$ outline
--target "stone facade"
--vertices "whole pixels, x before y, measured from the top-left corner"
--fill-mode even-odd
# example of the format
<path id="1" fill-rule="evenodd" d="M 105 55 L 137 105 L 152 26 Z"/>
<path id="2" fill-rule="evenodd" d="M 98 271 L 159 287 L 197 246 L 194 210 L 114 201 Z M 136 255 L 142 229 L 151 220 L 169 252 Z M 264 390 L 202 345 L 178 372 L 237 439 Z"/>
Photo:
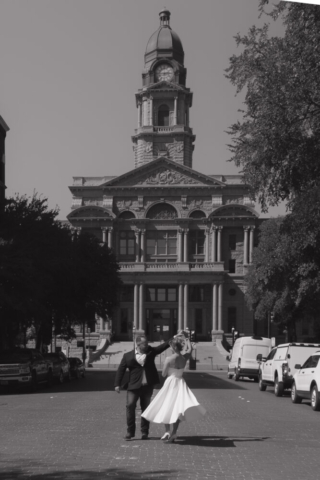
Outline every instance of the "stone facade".
<path id="1" fill-rule="evenodd" d="M 161 23 L 159 29 L 148 42 L 142 79 L 143 87 L 136 93 L 137 125 L 133 138 L 134 169 L 118 177 L 75 177 L 70 190 L 73 196 L 72 209 L 67 219 L 74 227 L 94 234 L 114 250 L 120 263 L 123 283 L 119 306 L 112 319 L 98 321 L 96 343 L 102 335 L 114 333 L 116 339 L 129 340 L 138 332 L 146 332 L 151 341 L 166 339 L 181 328 L 195 329 L 198 340 L 207 341 L 231 332 L 232 327 L 244 334 L 253 334 L 253 313 L 248 311 L 244 299 L 243 277 L 251 261 L 259 223 L 258 216 L 249 197 L 249 191 L 239 175 L 205 175 L 193 169 L 192 159 L 195 137 L 189 125 L 189 110 L 192 106 L 192 92 L 186 86 L 186 70 L 183 63 L 184 56 L 181 41 L 169 26 L 170 14 L 166 11 L 160 14 Z M 163 35 L 167 40 L 161 45 Z M 174 47 L 169 42 L 172 36 Z"/>

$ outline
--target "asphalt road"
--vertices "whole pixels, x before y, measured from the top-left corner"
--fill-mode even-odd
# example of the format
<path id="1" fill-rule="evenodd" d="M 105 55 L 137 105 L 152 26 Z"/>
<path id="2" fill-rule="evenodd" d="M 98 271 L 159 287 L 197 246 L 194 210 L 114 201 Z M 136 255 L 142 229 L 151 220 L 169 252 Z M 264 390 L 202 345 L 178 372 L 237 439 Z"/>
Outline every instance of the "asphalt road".
<path id="1" fill-rule="evenodd" d="M 1 393 L 0 401 L 0 480 L 24 479 L 51 480 L 153 479 L 160 480 L 167 479 L 276 480 L 319 479 L 320 413 L 314 412 L 306 400 L 300 405 L 292 405 L 289 394 L 277 399 L 269 387 L 266 392 L 259 392 L 257 384 L 249 380 L 236 382 L 226 378 L 226 373 L 188 372 L 185 377 L 198 400 L 208 410 L 205 419 L 196 424 L 183 423 L 180 428 L 178 441 L 174 444 L 165 444 L 158 439 L 163 433 L 163 426 L 151 425 L 150 440 L 141 441 L 138 427 L 136 439 L 126 443 L 123 438 L 126 432 L 125 417 L 126 391 L 118 395 L 113 390 L 114 371 L 89 371 L 86 378 L 50 388 L 41 387 L 37 393 Z M 138 425 L 140 420 L 138 410 L 137 417 Z"/>

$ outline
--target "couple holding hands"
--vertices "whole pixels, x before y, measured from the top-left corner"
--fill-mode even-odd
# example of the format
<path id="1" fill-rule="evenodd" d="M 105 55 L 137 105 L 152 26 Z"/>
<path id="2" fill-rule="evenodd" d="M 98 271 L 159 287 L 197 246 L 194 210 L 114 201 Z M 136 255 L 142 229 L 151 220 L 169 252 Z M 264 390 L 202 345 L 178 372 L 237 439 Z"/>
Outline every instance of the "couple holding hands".
<path id="1" fill-rule="evenodd" d="M 169 443 L 173 443 L 177 437 L 177 432 L 180 422 L 184 420 L 191 421 L 203 416 L 206 412 L 186 384 L 183 378 L 183 373 L 187 360 L 191 357 L 192 346 L 187 332 L 181 331 L 171 339 L 156 347 L 150 347 L 146 336 L 137 336 L 135 349 L 124 355 L 117 371 L 115 381 L 115 391 L 120 394 L 120 386 L 126 370 L 129 370 L 126 411 L 127 417 L 127 433 L 125 439 L 130 440 L 134 437 L 136 428 L 135 413 L 137 402 L 140 398 L 141 412 L 141 439 L 148 440 L 150 422 L 164 424 L 165 432 L 161 439 Z M 155 363 L 155 357 L 171 347 L 173 353 L 166 358 L 162 371 L 162 376 L 167 378 L 162 388 L 151 403 L 154 386 L 159 383 L 159 378 Z"/>

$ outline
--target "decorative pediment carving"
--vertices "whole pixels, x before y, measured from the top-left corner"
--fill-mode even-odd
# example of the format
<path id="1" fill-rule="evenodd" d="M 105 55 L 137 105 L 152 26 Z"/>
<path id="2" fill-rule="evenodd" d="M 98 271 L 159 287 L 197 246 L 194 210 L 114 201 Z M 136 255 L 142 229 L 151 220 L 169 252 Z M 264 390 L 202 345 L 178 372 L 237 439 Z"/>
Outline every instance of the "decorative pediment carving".
<path id="1" fill-rule="evenodd" d="M 138 185 L 188 185 L 186 184 L 198 185 L 202 183 L 194 179 L 179 172 L 171 170 L 164 167 L 162 167 L 154 171 L 153 171 L 151 175 L 146 176 L 136 183 Z"/>
<path id="2" fill-rule="evenodd" d="M 252 208 L 243 206 L 241 205 L 233 205 L 231 204 L 217 209 L 209 216 L 212 217 L 258 217 L 258 214 Z"/>
<path id="3" fill-rule="evenodd" d="M 110 218 L 110 219 L 114 217 L 114 214 L 101 207 L 97 207 L 85 206 L 87 207 L 82 207 L 75 210 L 67 216 L 68 219 L 85 218 Z"/>

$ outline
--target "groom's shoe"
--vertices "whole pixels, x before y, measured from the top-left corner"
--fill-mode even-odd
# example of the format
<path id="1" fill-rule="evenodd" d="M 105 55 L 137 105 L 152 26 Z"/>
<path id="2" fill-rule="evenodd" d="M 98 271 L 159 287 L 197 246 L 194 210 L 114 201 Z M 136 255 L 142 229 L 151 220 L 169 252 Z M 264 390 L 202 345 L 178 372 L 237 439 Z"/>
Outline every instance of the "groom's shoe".
<path id="1" fill-rule="evenodd" d="M 148 440 L 148 434 L 147 433 L 143 433 L 141 436 L 141 440 Z"/>
<path id="2" fill-rule="evenodd" d="M 132 437 L 133 439 L 135 435 L 133 434 L 127 433 L 124 438 L 124 439 L 128 441 L 132 439 Z"/>

